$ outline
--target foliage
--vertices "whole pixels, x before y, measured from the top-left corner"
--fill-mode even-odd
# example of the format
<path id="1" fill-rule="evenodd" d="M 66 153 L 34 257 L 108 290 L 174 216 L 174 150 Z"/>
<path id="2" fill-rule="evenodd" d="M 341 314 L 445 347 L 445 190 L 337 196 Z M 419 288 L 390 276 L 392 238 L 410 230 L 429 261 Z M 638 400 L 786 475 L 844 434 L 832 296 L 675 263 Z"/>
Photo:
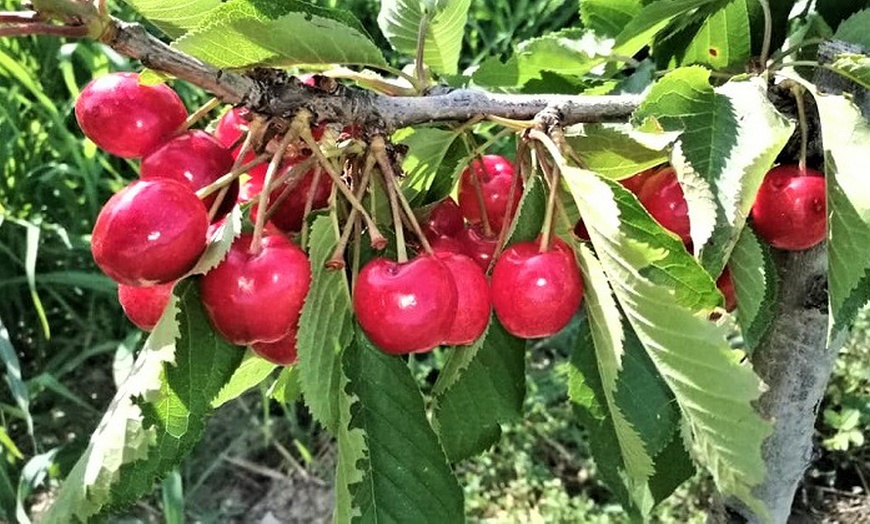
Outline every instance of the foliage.
<path id="1" fill-rule="evenodd" d="M 556 229 L 573 246 L 586 283 L 585 306 L 564 332 L 535 345 L 509 335 L 494 317 L 482 339 L 467 347 L 447 348 L 420 362 L 380 354 L 353 323 L 348 275 L 323 268 L 338 243 L 343 208 L 315 217 L 305 234 L 315 274 L 299 332 L 300 364 L 281 373 L 218 338 L 202 312 L 194 277 L 176 289 L 177 300 L 131 363 L 137 342 L 113 302 L 114 285 L 96 272 L 87 252 L 90 227 L 102 201 L 135 175 L 136 164 L 108 158 L 76 133 L 71 102 L 89 76 L 132 65 L 96 45 L 41 39 L 0 41 L 0 136 L 0 258 L 0 285 L 13 298 L 0 302 L 0 349 L 12 398 L 4 405 L 0 499 L 10 518 L 24 514 L 22 501 L 47 475 L 65 479 L 45 520 L 60 522 L 72 515 L 85 519 L 124 509 L 154 488 L 159 479 L 167 513 L 177 511 L 184 481 L 176 469 L 199 441 L 213 408 L 231 403 L 252 387 L 268 390 L 288 412 L 300 406 L 336 440 L 336 520 L 462 520 L 463 516 L 490 517 L 494 508 L 476 488 L 509 479 L 508 487 L 493 488 L 525 500 L 498 510 L 559 519 L 606 519 L 615 500 L 634 518 L 651 519 L 663 502 L 701 466 L 721 494 L 736 496 L 762 516 L 766 510 L 751 491 L 765 476 L 760 447 L 771 427 L 753 408 L 764 387 L 744 357 L 762 342 L 776 305 L 777 284 L 773 257 L 745 224 L 754 193 L 796 128 L 768 99 L 769 85 L 760 76 L 738 74 L 760 49 L 759 6 L 748 1 L 689 0 L 549 2 L 407 1 L 320 2 L 244 0 L 173 3 L 131 0 L 126 3 L 170 39 L 173 47 L 222 68 L 273 66 L 323 70 L 340 63 L 393 75 L 419 52 L 429 69 L 418 84 L 434 79 L 509 92 L 627 93 L 645 91 L 644 101 L 626 125 L 587 124 L 566 129 L 567 154 L 547 138 L 538 151 L 564 178 L 553 190 L 560 203 Z M 830 239 L 831 339 L 850 327 L 868 296 L 870 202 L 859 159 L 870 145 L 868 126 L 847 97 L 819 94 L 807 80 L 788 72 L 813 95 L 820 114 L 831 215 Z M 415 206 L 429 204 L 452 192 L 458 171 L 471 160 L 457 129 L 448 125 L 399 130 L 394 139 L 406 147 L 404 190 Z M 868 424 L 867 347 L 857 336 L 844 354 L 820 422 L 825 447 L 842 452 L 862 448 Z M 686 195 L 692 226 L 692 253 L 654 221 L 633 195 L 615 181 L 665 162 L 672 163 Z M 519 448 L 549 430 L 532 422 L 557 427 L 555 444 L 542 437 L 553 459 L 594 471 L 593 487 L 606 510 L 589 509 L 590 497 L 566 498 L 562 480 L 542 481 L 538 458 Z M 127 367 L 101 422 L 81 390 L 65 384 L 81 376 L 83 363 L 112 354 Z M 96 431 L 86 448 L 37 442 L 36 433 L 51 425 L 48 403 L 88 408 Z M 536 173 L 529 182 L 507 242 L 533 239 L 545 222 L 547 181 Z M 773 42 L 796 45 L 815 12 L 788 21 L 783 2 L 773 16 Z M 723 301 L 713 282 L 730 263 L 741 307 L 736 317 L 713 323 Z M 844 39 L 859 40 L 867 11 L 837 14 L 821 1 L 818 10 Z M 831 67 L 847 78 L 868 85 L 864 55 L 843 55 Z M 203 264 L 206 271 L 238 231 L 238 221 Z M 592 241 L 582 243 L 568 233 L 581 217 Z M 191 108 L 205 97 L 189 86 L 181 89 Z M 493 137 L 492 122 L 461 130 Z M 499 453 L 517 461 L 485 471 Z M 438 375 L 434 382 L 413 372 L 422 367 Z M 743 339 L 742 350 L 730 344 L 736 335 Z M 553 358 L 540 370 L 541 353 Z"/>

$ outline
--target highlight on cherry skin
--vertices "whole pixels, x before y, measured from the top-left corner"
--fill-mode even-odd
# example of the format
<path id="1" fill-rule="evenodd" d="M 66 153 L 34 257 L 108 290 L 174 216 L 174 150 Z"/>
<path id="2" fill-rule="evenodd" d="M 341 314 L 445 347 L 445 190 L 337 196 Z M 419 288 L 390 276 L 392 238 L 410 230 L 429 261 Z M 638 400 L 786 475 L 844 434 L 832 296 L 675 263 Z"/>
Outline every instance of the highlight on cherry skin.
<path id="1" fill-rule="evenodd" d="M 117 156 L 128 158 L 138 158 L 149 152 L 178 130 L 187 117 L 187 112 L 179 96 L 166 84 L 148 85 L 141 84 L 139 74 L 122 72 L 108 74 L 92 80 L 82 91 L 75 104 L 76 118 L 83 132 L 100 148 Z"/>

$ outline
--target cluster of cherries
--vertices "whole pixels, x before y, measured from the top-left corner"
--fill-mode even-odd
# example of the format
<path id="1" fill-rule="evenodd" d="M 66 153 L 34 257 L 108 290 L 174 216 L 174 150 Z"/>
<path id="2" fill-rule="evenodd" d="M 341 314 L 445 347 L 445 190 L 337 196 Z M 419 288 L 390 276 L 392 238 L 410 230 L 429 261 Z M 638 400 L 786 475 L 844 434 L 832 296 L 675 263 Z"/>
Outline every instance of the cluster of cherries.
<path id="1" fill-rule="evenodd" d="M 250 204 L 252 222 L 261 211 L 268 217 L 265 229 L 235 238 L 225 259 L 200 279 L 202 302 L 216 331 L 232 344 L 249 346 L 262 357 L 284 366 L 295 362 L 298 324 L 311 281 L 310 260 L 290 237 L 302 229 L 306 212 L 330 205 L 334 183 L 318 169 L 299 165 L 312 154 L 300 142 L 283 155 L 271 188 L 264 188 L 268 166 L 254 162 L 254 153 L 241 154 L 248 122 L 241 109 L 230 109 L 218 122 L 213 133 L 189 129 L 188 114 L 178 95 L 166 85 L 144 85 L 134 73 L 113 73 L 90 82 L 77 101 L 75 111 L 82 130 L 97 146 L 117 156 L 141 159 L 139 178 L 115 194 L 101 210 L 93 230 L 92 253 L 98 266 L 119 284 L 119 300 L 130 320 L 144 330 L 153 329 L 167 306 L 174 283 L 189 274 L 235 203 L 248 203 L 268 189 L 267 211 Z M 573 250 L 562 241 L 545 234 L 536 241 L 515 243 L 496 255 L 521 199 L 523 184 L 510 161 L 497 155 L 484 155 L 462 172 L 457 203 L 449 197 L 431 208 L 422 223 L 422 253 L 407 262 L 376 258 L 362 268 L 354 283 L 353 310 L 361 326 L 378 348 L 393 355 L 427 351 L 437 346 L 470 344 L 484 333 L 493 310 L 507 331 L 523 339 L 550 336 L 565 327 L 583 299 L 583 284 Z M 825 182 L 820 172 L 781 165 L 766 175 L 751 213 L 756 231 L 774 247 L 787 250 L 804 250 L 822 241 L 826 235 Z M 691 239 L 687 204 L 672 167 L 655 168 L 621 181 L 661 225 L 689 243 Z M 736 306 L 728 268 L 718 280 L 729 310 Z M 233 174 L 246 164 L 251 164 L 240 184 Z M 589 237 L 581 222 L 574 231 L 582 240 Z M 311 129 L 315 140 L 321 140 L 323 125 Z"/>
<path id="2" fill-rule="evenodd" d="M 774 168 L 767 173 L 759 189 L 751 210 L 752 223 L 759 236 L 773 247 L 787 251 L 800 251 L 810 248 L 824 241 L 827 231 L 826 192 L 825 178 L 821 173 L 813 169 L 784 164 Z M 690 224 L 687 203 L 673 168 L 666 166 L 647 170 L 621 181 L 626 188 L 637 196 L 639 201 L 656 221 L 679 237 L 687 246 L 691 244 Z M 725 297 L 726 309 L 730 311 L 736 308 L 736 298 L 730 270 L 726 267 L 716 283 Z M 582 239 L 589 240 L 588 233 L 581 221 L 575 226 L 575 234 Z"/>

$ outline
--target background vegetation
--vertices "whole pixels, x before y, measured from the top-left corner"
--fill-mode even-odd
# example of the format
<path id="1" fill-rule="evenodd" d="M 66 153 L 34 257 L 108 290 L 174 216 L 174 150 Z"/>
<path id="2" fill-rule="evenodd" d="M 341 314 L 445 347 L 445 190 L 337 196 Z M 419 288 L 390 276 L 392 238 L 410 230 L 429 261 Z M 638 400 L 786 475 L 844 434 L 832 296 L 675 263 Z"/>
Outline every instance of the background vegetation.
<path id="1" fill-rule="evenodd" d="M 71 111 L 79 90 L 91 77 L 136 66 L 104 47 L 88 42 L 66 42 L 51 38 L 0 39 L 0 354 L 5 382 L 0 390 L 0 509 L 10 521 L 38 512 L 50 501 L 56 480 L 63 477 L 82 451 L 142 338 L 124 317 L 116 300 L 114 284 L 97 270 L 91 259 L 88 242 L 93 220 L 106 199 L 136 175 L 136 164 L 105 155 L 83 139 Z M 232 403 L 211 420 L 207 436 L 187 462 L 126 517 L 151 521 L 223 521 L 287 510 L 311 517 L 327 513 L 334 456 L 332 443 L 289 392 L 257 390 Z M 530 353 L 532 371 L 525 421 L 505 428 L 503 439 L 493 450 L 461 466 L 470 516 L 501 521 L 606 522 L 626 520 L 604 486 L 597 481 L 582 427 L 571 422 L 571 408 L 563 394 L 561 367 L 566 360 L 556 339 Z M 838 503 L 841 511 L 867 500 L 870 457 L 870 443 L 864 441 L 870 427 L 870 313 L 864 312 L 851 342 L 841 356 L 817 424 L 820 452 L 800 497 L 807 511 L 828 511 Z M 517 43 L 551 30 L 577 24 L 575 3 L 552 0 L 474 1 L 464 47 L 462 66 L 473 66 L 489 55 L 508 56 Z M 704 521 L 701 512 L 710 494 L 707 480 L 699 477 L 657 513 L 660 521 Z M 355 12 L 388 49 L 376 28 L 377 0 L 322 0 L 322 4 L 342 6 Z M 433 380 L 430 357 L 413 361 L 419 381 Z M 175 84 L 192 109 L 204 96 L 183 85 Z M 2 0 L 2 9 L 15 9 L 20 2 Z"/>

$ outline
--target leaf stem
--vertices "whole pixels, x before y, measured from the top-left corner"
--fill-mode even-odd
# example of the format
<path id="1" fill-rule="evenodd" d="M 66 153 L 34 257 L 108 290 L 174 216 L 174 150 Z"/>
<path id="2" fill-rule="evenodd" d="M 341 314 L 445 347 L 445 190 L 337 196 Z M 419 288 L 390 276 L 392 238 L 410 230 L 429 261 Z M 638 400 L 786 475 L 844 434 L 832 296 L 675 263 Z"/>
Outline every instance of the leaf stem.
<path id="1" fill-rule="evenodd" d="M 772 37 L 773 26 L 772 15 L 769 0 L 758 0 L 762 8 L 764 16 L 764 34 L 760 59 L 760 63 L 763 67 L 767 67 L 767 63 L 769 56 Z"/>
<path id="2" fill-rule="evenodd" d="M 428 13 L 425 13 L 422 17 L 418 29 L 416 49 L 415 68 L 415 74 L 417 82 L 423 87 L 427 84 L 425 65 L 424 60 L 425 42 L 428 31 L 429 17 Z"/>

